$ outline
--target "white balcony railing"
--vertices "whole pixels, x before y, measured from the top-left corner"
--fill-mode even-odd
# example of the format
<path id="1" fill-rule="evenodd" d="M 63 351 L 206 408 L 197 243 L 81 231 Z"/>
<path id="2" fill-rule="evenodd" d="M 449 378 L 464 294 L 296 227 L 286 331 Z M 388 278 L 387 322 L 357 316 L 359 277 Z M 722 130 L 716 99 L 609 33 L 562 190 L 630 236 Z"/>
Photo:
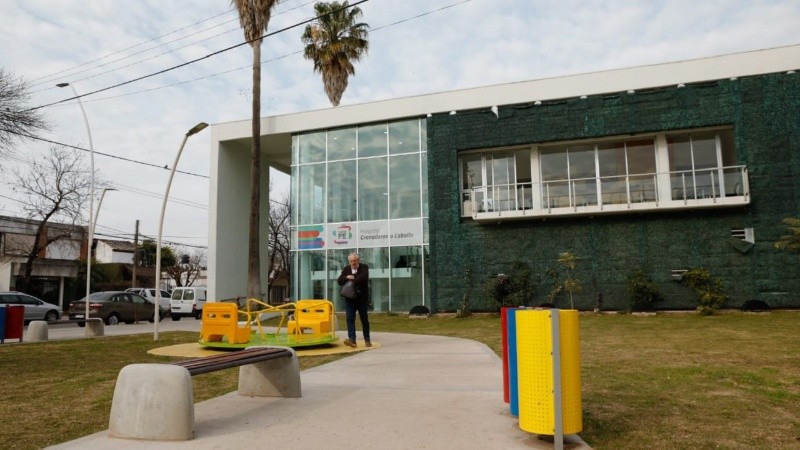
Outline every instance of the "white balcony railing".
<path id="1" fill-rule="evenodd" d="M 539 183 L 527 182 L 489 185 L 462 192 L 462 215 L 478 220 L 489 220 L 542 217 L 556 215 L 593 214 L 607 212 L 615 212 L 725 206 L 749 205 L 750 197 L 747 166 L 729 166 L 727 167 L 656 173 L 561 180 L 551 180 Z"/>

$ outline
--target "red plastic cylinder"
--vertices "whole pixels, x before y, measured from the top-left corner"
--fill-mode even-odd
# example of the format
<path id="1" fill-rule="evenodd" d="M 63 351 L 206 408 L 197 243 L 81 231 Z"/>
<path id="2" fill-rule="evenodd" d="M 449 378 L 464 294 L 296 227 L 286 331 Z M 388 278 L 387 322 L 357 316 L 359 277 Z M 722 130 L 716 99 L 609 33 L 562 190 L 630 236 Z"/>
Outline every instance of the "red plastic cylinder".
<path id="1" fill-rule="evenodd" d="M 5 339 L 19 339 L 21 342 L 23 338 L 24 322 L 24 306 L 17 306 L 7 305 L 6 310 Z"/>
<path id="2" fill-rule="evenodd" d="M 501 323 L 501 340 L 502 354 L 503 376 L 503 383 L 504 403 L 510 403 L 509 384 L 509 363 L 507 325 L 507 310 L 511 309 L 515 309 L 518 307 L 501 307 L 500 311 Z"/>

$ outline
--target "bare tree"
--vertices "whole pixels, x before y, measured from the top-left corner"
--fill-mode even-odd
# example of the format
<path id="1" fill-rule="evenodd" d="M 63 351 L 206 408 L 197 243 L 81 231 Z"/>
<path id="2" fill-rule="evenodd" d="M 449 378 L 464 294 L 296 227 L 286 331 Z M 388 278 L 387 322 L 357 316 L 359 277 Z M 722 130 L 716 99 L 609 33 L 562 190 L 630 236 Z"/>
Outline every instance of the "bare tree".
<path id="1" fill-rule="evenodd" d="M 83 205 L 89 194 L 90 179 L 89 172 L 82 164 L 80 156 L 61 147 L 52 147 L 47 155 L 33 162 L 30 170 L 11 175 L 10 185 L 24 200 L 24 208 L 28 219 L 37 224 L 34 238 L 26 243 L 20 241 L 16 253 L 24 256 L 26 260 L 19 275 L 17 286 L 24 291 L 29 285 L 34 261 L 46 254 L 45 249 L 57 242 L 69 239 L 75 239 L 75 225 L 83 222 Z"/>
<path id="2" fill-rule="evenodd" d="M 36 133 L 47 129 L 47 125 L 38 110 L 26 108 L 25 103 L 29 98 L 27 86 L 25 82 L 0 68 L 0 155 L 10 152 L 15 141 L 25 138 Z"/>
<path id="3" fill-rule="evenodd" d="M 206 267 L 207 255 L 205 250 L 201 249 L 196 249 L 190 252 L 183 252 L 179 249 L 172 249 L 173 254 L 176 252 L 182 256 L 174 258 L 175 263 L 163 267 L 164 272 L 174 281 L 176 287 L 188 286 L 192 286 L 197 279 L 201 272 Z"/>
<path id="4" fill-rule="evenodd" d="M 270 274 L 268 286 L 268 298 L 271 298 L 273 284 L 272 281 L 282 274 L 288 274 L 290 266 L 290 228 L 291 206 L 288 198 L 284 195 L 280 200 L 274 200 L 270 202 L 269 209 L 269 237 L 268 241 L 269 251 L 269 260 Z M 270 191 L 272 191 L 272 186 L 270 183 Z"/>

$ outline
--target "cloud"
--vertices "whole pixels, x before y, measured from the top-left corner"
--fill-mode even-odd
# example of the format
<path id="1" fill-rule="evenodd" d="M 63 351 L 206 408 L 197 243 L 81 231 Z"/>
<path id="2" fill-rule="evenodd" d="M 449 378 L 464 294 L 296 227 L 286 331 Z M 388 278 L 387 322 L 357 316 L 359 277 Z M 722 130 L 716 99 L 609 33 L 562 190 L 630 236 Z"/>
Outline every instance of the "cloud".
<path id="1" fill-rule="evenodd" d="M 364 21 L 372 25 L 370 53 L 357 67 L 342 100 L 343 105 L 509 82 L 695 58 L 799 43 L 795 26 L 800 18 L 799 1 L 624 1 L 586 2 L 575 0 L 473 0 L 461 4 L 456 0 L 372 0 L 361 5 Z M 41 105 L 72 97 L 68 90 L 53 87 L 57 81 L 73 82 L 80 93 L 88 93 L 199 58 L 244 41 L 237 17 L 227 1 L 172 0 L 168 2 L 107 0 L 9 0 L 4 3 L 0 56 L 4 68 L 32 82 L 33 104 Z M 171 164 L 184 133 L 199 120 L 214 123 L 250 119 L 251 48 L 245 45 L 170 72 L 83 98 L 96 150 L 161 166 Z M 321 77 L 302 56 L 301 26 L 265 39 L 262 52 L 262 116 L 331 107 L 323 91 Z M 128 190 L 109 194 L 103 204 L 100 224 L 131 233 L 135 219 L 141 219 L 143 233 L 155 236 L 160 203 L 168 171 L 98 156 L 96 168 L 106 179 L 157 194 L 145 195 Z M 89 145 L 81 113 L 74 101 L 44 109 L 53 126 L 49 139 L 84 146 Z M 206 236 L 207 211 L 175 203 L 168 208 L 164 234 L 172 236 Z M 182 170 L 208 175 L 210 155 L 208 131 L 190 138 L 178 167 Z M 313 3 L 289 0 L 279 3 L 269 29 L 271 33 L 313 16 Z M 186 175 L 176 175 L 170 196 L 207 204 L 209 181 Z M 42 152 L 48 145 L 29 143 L 18 150 L 31 157 Z M 14 206 L 0 203 L 0 214 L 7 214 Z M 284 189 L 288 178 L 280 177 Z"/>

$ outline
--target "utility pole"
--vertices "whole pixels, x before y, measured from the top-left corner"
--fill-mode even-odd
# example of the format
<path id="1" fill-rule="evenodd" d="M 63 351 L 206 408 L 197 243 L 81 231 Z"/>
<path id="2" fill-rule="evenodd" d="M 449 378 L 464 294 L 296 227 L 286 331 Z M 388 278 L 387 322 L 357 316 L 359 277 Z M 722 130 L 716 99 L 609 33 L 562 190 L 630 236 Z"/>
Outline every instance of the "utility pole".
<path id="1" fill-rule="evenodd" d="M 133 266 L 132 277 L 132 286 L 134 289 L 137 285 L 137 267 L 139 263 L 138 258 L 139 251 L 138 248 L 139 221 L 138 219 L 137 219 L 135 223 L 134 248 Z"/>

